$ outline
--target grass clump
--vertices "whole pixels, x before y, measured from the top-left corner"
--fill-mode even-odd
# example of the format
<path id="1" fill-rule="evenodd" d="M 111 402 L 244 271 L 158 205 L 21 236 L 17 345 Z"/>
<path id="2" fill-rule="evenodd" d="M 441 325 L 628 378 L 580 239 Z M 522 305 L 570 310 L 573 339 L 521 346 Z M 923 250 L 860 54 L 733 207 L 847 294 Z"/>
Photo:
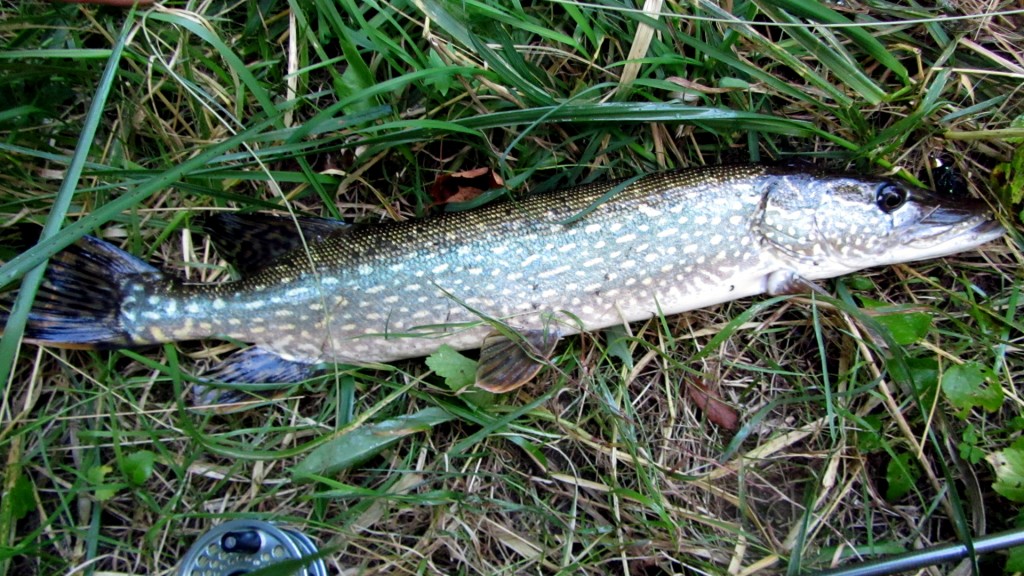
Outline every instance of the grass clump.
<path id="1" fill-rule="evenodd" d="M 5 458 L 0 526 L 0 574 L 169 573 L 196 537 L 224 518 L 243 516 L 287 522 L 338 551 L 326 559 L 334 573 L 797 574 L 853 558 L 953 542 L 1017 525 L 1012 475 L 1020 449 L 1018 233 L 1009 240 L 952 258 L 867 272 L 826 284 L 831 296 L 748 300 L 564 342 L 554 368 L 524 390 L 488 406 L 456 394 L 420 360 L 374 370 L 340 370 L 272 404 L 228 417 L 193 413 L 182 401 L 193 367 L 230 353 L 222 342 L 186 343 L 141 351 L 71 352 L 15 345 L 11 331 L 0 349 L 0 367 L 10 373 L 0 403 L 0 453 Z M 492 166 L 512 189 L 534 191 L 675 167 L 743 161 L 810 159 L 829 168 L 896 172 L 930 185 L 933 156 L 941 152 L 963 175 L 968 192 L 992 203 L 1011 226 L 1019 226 L 1024 63 L 1019 17 L 1012 3 L 945 2 L 940 8 L 872 2 L 753 1 L 626 4 L 272 0 L 256 3 L 168 3 L 128 10 L 86 5 L 20 3 L 1 7 L 0 214 L 4 223 L 56 221 L 47 242 L 5 258 L 0 284 L 10 284 L 84 233 L 96 234 L 194 281 L 218 281 L 227 275 L 193 218 L 204 211 L 266 208 L 369 222 L 428 214 L 430 185 L 438 174 Z M 313 453 L 347 430 L 379 430 L 406 417 L 418 424 L 345 467 L 297 475 Z M 714 423 L 693 397 L 698 386 L 739 415 L 736 432 Z M 977 573 L 1014 567 L 1012 555 L 980 558 Z"/>

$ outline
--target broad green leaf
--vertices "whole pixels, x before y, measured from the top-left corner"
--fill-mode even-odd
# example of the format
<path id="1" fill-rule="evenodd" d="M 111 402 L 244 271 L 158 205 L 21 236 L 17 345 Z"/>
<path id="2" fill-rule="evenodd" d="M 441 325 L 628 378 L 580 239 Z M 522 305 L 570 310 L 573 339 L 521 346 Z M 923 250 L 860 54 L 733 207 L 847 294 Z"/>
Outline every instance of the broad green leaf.
<path id="1" fill-rule="evenodd" d="M 892 502 L 899 500 L 913 489 L 921 473 L 917 463 L 910 454 L 898 454 L 898 455 L 889 462 L 886 473 L 886 478 L 888 485 L 886 492 L 886 499 Z"/>
<path id="2" fill-rule="evenodd" d="M 10 508 L 13 519 L 20 520 L 29 514 L 35 507 L 35 491 L 31 478 L 21 473 L 16 480 L 11 490 L 3 497 L 12 499 Z"/>
<path id="3" fill-rule="evenodd" d="M 846 277 L 842 280 L 849 286 L 851 290 L 866 291 L 873 290 L 875 287 L 874 283 L 869 279 L 863 276 L 857 275 Z M 859 297 L 862 299 L 865 297 L 861 296 Z"/>
<path id="4" fill-rule="evenodd" d="M 96 499 L 102 502 L 109 500 L 117 494 L 118 488 L 116 485 L 106 484 L 104 482 L 107 476 L 113 471 L 112 467 L 105 465 L 97 465 L 88 469 L 86 473 L 86 478 L 92 486 Z"/>
<path id="5" fill-rule="evenodd" d="M 985 457 L 985 453 L 980 449 L 977 446 L 962 442 L 958 446 L 958 451 L 961 458 L 973 465 L 978 463 Z"/>
<path id="6" fill-rule="evenodd" d="M 977 406 L 989 412 L 993 412 L 999 409 L 1003 403 L 1004 393 L 998 382 L 994 378 L 989 386 L 985 383 L 989 378 L 991 372 L 977 362 L 969 362 L 964 364 L 950 367 L 942 376 L 941 384 L 943 392 L 949 401 L 957 408 L 961 410 L 969 410 Z"/>
<path id="7" fill-rule="evenodd" d="M 146 450 L 140 450 L 129 455 L 120 461 L 121 472 L 127 481 L 136 486 L 144 484 L 152 475 L 156 458 L 156 456 L 152 451 Z"/>
<path id="8" fill-rule="evenodd" d="M 1008 574 L 1024 572 L 1024 546 L 1018 546 L 1010 549 L 1007 558 L 1004 571 L 1004 574 Z"/>
<path id="9" fill-rule="evenodd" d="M 1024 198 L 1024 143 L 1016 147 L 1009 162 L 1002 163 L 996 166 L 992 173 L 993 180 L 999 183 L 1004 201 L 1013 205 L 1019 204 Z"/>
<path id="10" fill-rule="evenodd" d="M 1015 502 L 1024 503 L 1024 448 L 1015 445 L 1002 451 L 991 453 L 985 458 L 993 467 L 996 474 L 996 481 L 993 485 L 993 489 L 1001 495 Z"/>
<path id="11" fill-rule="evenodd" d="M 1013 118 L 1010 122 L 1010 128 L 1024 128 L 1024 113 Z M 1024 138 L 1020 137 L 1008 137 L 1007 141 L 1012 143 L 1019 144 L 1024 143 Z M 1018 147 L 1018 151 L 1020 150 Z"/>
<path id="12" fill-rule="evenodd" d="M 476 381 L 477 362 L 463 355 L 450 346 L 442 345 L 439 349 L 425 360 L 427 364 L 435 373 L 444 378 L 446 384 L 452 391 L 460 392 L 460 398 L 476 406 L 485 407 L 492 405 L 497 400 L 497 395 L 478 388 L 473 387 Z"/>
<path id="13" fill-rule="evenodd" d="M 973 424 L 968 423 L 962 434 L 962 440 L 958 445 L 960 457 L 972 464 L 976 464 L 984 458 L 985 454 L 977 445 L 980 438 Z"/>
<path id="14" fill-rule="evenodd" d="M 618 359 L 629 369 L 633 369 L 633 358 L 630 350 L 629 335 L 625 328 L 619 324 L 606 329 L 605 333 L 607 341 L 607 345 L 608 355 Z"/>
<path id="15" fill-rule="evenodd" d="M 931 315 L 921 312 L 881 315 L 875 318 L 890 334 L 893 340 L 900 345 L 908 345 L 919 341 L 927 335 L 931 327 Z"/>
<path id="16" fill-rule="evenodd" d="M 870 453 L 881 449 L 886 444 L 880 432 L 881 428 L 881 417 L 877 415 L 865 415 L 862 419 L 864 424 L 858 428 L 855 438 L 858 450 L 863 453 Z"/>
<path id="17" fill-rule="evenodd" d="M 454 73 L 441 75 L 434 75 L 425 80 L 424 83 L 435 88 L 442 97 L 446 97 L 449 90 L 454 84 Z M 429 67 L 433 70 L 446 70 L 449 68 L 435 51 L 431 51 L 428 57 Z"/>
<path id="18" fill-rule="evenodd" d="M 402 416 L 378 423 L 360 426 L 329 440 L 315 449 L 300 463 L 293 470 L 293 475 L 298 478 L 329 475 L 354 466 L 376 455 L 389 446 L 410 435 L 429 430 L 436 425 L 452 420 L 454 416 L 437 407 L 429 407 L 415 414 Z"/>
<path id="19" fill-rule="evenodd" d="M 475 383 L 475 374 L 478 364 L 473 360 L 464 356 L 449 345 L 444 344 L 438 350 L 426 358 L 425 362 L 433 371 L 444 379 L 447 386 L 454 392 L 468 387 Z"/>

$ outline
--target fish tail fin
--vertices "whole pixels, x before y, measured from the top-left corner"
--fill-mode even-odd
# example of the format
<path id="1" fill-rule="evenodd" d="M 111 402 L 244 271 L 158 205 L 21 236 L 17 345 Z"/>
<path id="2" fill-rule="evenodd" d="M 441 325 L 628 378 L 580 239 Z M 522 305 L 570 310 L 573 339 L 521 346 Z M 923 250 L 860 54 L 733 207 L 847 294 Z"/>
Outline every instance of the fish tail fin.
<path id="1" fill-rule="evenodd" d="M 126 347 L 137 343 L 124 326 L 121 311 L 131 285 L 141 282 L 159 281 L 164 277 L 157 269 L 113 245 L 91 236 L 86 236 L 51 257 L 30 312 L 24 334 L 25 341 L 67 348 L 94 349 Z M 28 226 L 16 226 L 3 230 L 2 237 L 6 246 L 24 249 L 38 241 L 38 229 Z M 8 318 L 13 296 L 9 293 L 0 297 L 0 332 Z"/>

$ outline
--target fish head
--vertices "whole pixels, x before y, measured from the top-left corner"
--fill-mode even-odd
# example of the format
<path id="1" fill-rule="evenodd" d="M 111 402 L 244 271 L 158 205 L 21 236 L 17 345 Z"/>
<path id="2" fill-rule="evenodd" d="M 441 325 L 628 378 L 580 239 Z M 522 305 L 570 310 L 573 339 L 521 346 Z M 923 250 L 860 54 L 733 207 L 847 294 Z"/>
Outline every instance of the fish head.
<path id="1" fill-rule="evenodd" d="M 765 196 L 759 226 L 764 239 L 796 270 L 809 279 L 831 277 L 870 267 L 923 260 L 944 256 L 971 249 L 1002 236 L 1005 232 L 985 203 L 974 199 L 941 195 L 891 179 L 865 178 L 857 176 L 808 176 L 789 176 L 768 191 Z"/>

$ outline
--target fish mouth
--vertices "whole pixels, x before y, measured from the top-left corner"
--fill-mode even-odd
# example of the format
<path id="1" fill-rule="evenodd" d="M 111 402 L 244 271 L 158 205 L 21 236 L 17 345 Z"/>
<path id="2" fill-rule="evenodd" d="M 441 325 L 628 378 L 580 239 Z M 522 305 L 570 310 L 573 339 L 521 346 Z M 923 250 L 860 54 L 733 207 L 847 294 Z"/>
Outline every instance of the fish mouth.
<path id="1" fill-rule="evenodd" d="M 910 230 L 910 234 L 906 241 L 910 244 L 937 244 L 960 243 L 967 248 L 985 243 L 1004 234 L 1005 230 L 985 203 L 979 200 L 965 198 L 954 202 L 948 199 L 940 200 L 929 195 L 918 202 L 919 217 L 917 222 Z"/>
<path id="2" fill-rule="evenodd" d="M 1005 234 L 1006 230 L 999 221 L 992 217 L 988 217 L 986 220 L 978 224 L 969 232 L 985 239 L 984 242 L 998 238 Z"/>
<path id="3" fill-rule="evenodd" d="M 939 210 L 932 213 L 921 220 L 917 226 L 912 238 L 908 238 L 905 243 L 908 247 L 921 250 L 929 257 L 943 256 L 977 247 L 1002 236 L 1006 231 L 1000 222 L 990 213 L 966 213 L 958 210 L 952 211 Z"/>

